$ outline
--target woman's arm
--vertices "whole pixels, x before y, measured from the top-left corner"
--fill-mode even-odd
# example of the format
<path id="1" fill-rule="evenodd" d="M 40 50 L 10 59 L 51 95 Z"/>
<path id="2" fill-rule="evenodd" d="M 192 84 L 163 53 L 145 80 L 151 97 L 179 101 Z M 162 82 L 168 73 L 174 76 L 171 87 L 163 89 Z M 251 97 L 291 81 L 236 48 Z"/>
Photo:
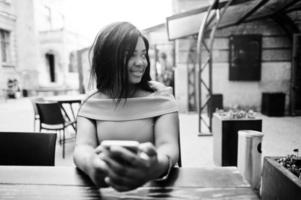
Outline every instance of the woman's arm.
<path id="1" fill-rule="evenodd" d="M 95 149 L 97 146 L 98 141 L 97 140 L 97 134 L 96 127 L 95 123 L 91 120 L 81 117 L 77 117 L 77 126 L 76 143 L 73 157 L 75 165 L 89 176 L 94 183 L 98 186 L 104 185 L 104 178 L 106 174 L 106 168 L 107 166 L 105 162 L 101 160 L 98 154 Z"/>
<path id="2" fill-rule="evenodd" d="M 171 159 L 172 165 L 174 165 L 178 162 L 179 156 L 179 119 L 178 112 L 175 112 L 167 114 L 161 116 L 155 121 L 155 125 L 154 130 L 155 139 L 154 143 L 157 150 L 159 166 L 160 164 L 166 167 L 166 163 L 167 156 Z"/>

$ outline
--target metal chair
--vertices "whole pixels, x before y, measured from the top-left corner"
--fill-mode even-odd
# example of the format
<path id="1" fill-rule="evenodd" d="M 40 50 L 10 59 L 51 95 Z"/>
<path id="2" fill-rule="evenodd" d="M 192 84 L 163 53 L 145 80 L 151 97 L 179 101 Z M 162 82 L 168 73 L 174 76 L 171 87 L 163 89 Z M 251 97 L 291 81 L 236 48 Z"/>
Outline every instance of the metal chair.
<path id="1" fill-rule="evenodd" d="M 30 100 L 33 107 L 34 115 L 34 131 L 36 131 L 37 123 L 40 123 L 40 117 L 37 109 L 36 102 L 40 102 L 45 100 L 41 97 L 37 97 L 35 98 L 31 98 Z M 40 124 L 38 124 L 39 126 L 37 127 L 40 127 Z M 40 131 L 39 129 L 38 131 Z"/>
<path id="2" fill-rule="evenodd" d="M 47 133 L 47 134 L 36 132 L 35 133 L 31 132 L 0 132 L 0 165 L 14 165 L 37 166 L 55 166 L 55 151 L 57 134 L 53 133 Z"/>
<path id="3" fill-rule="evenodd" d="M 178 164 L 177 162 L 178 166 L 178 167 L 182 167 L 182 162 L 181 149 L 181 145 L 180 134 L 179 132 L 178 139 L 178 146 L 179 144 L 178 149 L 179 147 L 179 151 Z"/>
<path id="4" fill-rule="evenodd" d="M 76 126 L 76 121 L 66 121 L 62 113 L 59 103 L 55 102 L 36 102 L 38 113 L 40 117 L 40 130 L 53 130 L 59 133 L 60 138 L 59 141 L 62 146 L 63 144 L 62 153 L 63 159 L 65 156 L 65 144 L 66 140 L 65 135 L 65 129 L 70 126 L 74 128 L 75 124 Z"/>

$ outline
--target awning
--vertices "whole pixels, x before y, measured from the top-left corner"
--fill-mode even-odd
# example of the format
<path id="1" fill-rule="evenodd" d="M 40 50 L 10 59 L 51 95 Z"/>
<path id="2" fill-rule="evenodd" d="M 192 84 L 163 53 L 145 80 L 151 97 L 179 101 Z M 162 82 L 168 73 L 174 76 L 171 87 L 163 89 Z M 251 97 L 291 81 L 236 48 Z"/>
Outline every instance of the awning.
<path id="1" fill-rule="evenodd" d="M 289 13 L 301 10 L 301 4 L 300 0 L 236 0 L 231 3 L 224 15 L 219 25 L 219 29 L 253 21 L 268 18 L 276 19 L 280 24 L 284 24 L 286 26 L 291 25 L 290 29 L 296 32 L 299 32 L 298 28 L 288 14 Z M 189 36 L 197 34 L 199 30 L 202 20 L 210 6 L 211 5 L 207 5 L 196 9 L 191 10 L 171 16 L 167 18 L 167 26 L 168 36 L 169 40 L 172 40 Z M 224 1 L 218 4 L 222 8 L 227 3 Z M 208 28 L 209 29 L 214 25 L 209 25 Z"/>

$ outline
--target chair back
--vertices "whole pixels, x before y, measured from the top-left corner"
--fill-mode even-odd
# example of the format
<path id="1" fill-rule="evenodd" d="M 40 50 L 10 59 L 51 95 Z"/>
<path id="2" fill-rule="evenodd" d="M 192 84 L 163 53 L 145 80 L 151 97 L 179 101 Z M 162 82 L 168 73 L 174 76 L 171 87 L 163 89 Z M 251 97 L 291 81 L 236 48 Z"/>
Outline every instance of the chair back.
<path id="1" fill-rule="evenodd" d="M 63 117 L 59 103 L 55 102 L 36 102 L 38 112 L 40 116 L 40 121 L 42 124 L 53 125 L 64 124 L 65 121 Z"/>
<path id="2" fill-rule="evenodd" d="M 0 132 L 0 165 L 13 165 L 36 166 L 55 166 L 55 152 L 57 134 L 53 133 L 44 133 L 34 132 L 36 133 L 28 132 Z"/>
<path id="3" fill-rule="evenodd" d="M 41 97 L 37 97 L 35 98 L 30 98 L 31 103 L 33 107 L 34 114 L 35 116 L 39 116 L 39 115 L 36 103 L 39 102 L 41 102 L 45 100 Z"/>

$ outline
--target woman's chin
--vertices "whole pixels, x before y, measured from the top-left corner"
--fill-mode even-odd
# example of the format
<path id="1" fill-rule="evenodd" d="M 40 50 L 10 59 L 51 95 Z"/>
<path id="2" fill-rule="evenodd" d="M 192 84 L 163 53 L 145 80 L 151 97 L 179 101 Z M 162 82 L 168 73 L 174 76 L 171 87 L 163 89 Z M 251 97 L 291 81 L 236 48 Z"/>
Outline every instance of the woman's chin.
<path id="1" fill-rule="evenodd" d="M 142 78 L 143 77 L 133 77 L 130 79 L 130 83 L 133 84 L 137 84 L 141 82 Z"/>

